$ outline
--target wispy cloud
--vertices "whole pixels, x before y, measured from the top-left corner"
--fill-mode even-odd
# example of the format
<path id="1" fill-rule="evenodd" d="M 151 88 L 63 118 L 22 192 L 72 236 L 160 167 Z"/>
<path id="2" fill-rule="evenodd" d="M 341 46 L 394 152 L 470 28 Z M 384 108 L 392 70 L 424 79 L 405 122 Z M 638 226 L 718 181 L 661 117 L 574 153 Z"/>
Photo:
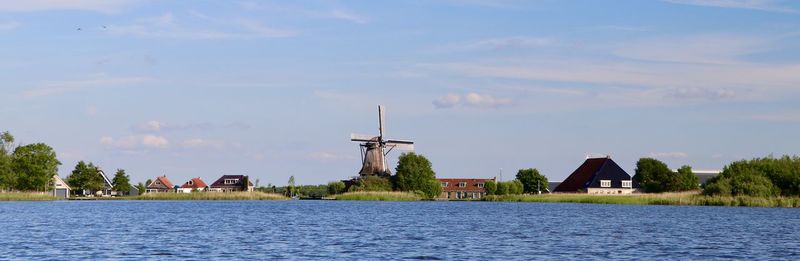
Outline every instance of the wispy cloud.
<path id="1" fill-rule="evenodd" d="M 193 139 L 188 139 L 181 142 L 180 146 L 184 148 L 194 149 L 199 148 L 213 148 L 218 149 L 226 147 L 227 143 L 223 141 L 210 139 L 198 138 L 191 138 Z"/>
<path id="2" fill-rule="evenodd" d="M 242 18 L 230 19 L 218 19 L 194 12 L 193 15 L 179 18 L 172 13 L 168 13 L 158 16 L 141 19 L 136 23 L 128 25 L 110 25 L 106 31 L 110 34 L 148 38 L 202 39 L 258 38 L 279 38 L 292 37 L 300 34 L 292 30 L 278 29 L 263 24 L 255 20 Z"/>
<path id="3" fill-rule="evenodd" d="M 119 138 L 115 138 L 108 136 L 101 137 L 99 141 L 101 145 L 103 145 L 111 148 L 128 150 L 145 149 L 149 148 L 162 149 L 166 148 L 170 145 L 168 139 L 162 136 L 152 135 L 133 135 Z"/>
<path id="4" fill-rule="evenodd" d="M 433 105 L 437 108 L 450 108 L 458 106 L 462 106 L 486 108 L 493 108 L 510 105 L 514 102 L 509 98 L 502 98 L 489 95 L 483 95 L 475 93 L 468 93 L 463 95 L 450 93 L 433 101 Z"/>
<path id="5" fill-rule="evenodd" d="M 648 156 L 655 158 L 684 158 L 688 157 L 688 153 L 684 152 L 674 151 L 676 152 L 651 152 Z"/>
<path id="6" fill-rule="evenodd" d="M 507 37 L 483 39 L 452 44 L 449 44 L 433 48 L 434 51 L 449 52 L 473 51 L 486 50 L 494 50 L 518 48 L 527 48 L 546 47 L 555 45 L 555 41 L 551 38 L 541 37 L 516 36 L 512 37 Z"/>
<path id="7" fill-rule="evenodd" d="M 339 19 L 352 22 L 355 23 L 361 24 L 365 24 L 369 22 L 369 20 L 365 17 L 349 10 L 343 9 L 336 9 L 331 11 L 329 16 L 332 18 Z"/>
<path id="8" fill-rule="evenodd" d="M 26 0 L 22 1 L 0 1 L 0 11 L 11 12 L 31 12 L 40 11 L 63 10 L 76 10 L 106 13 L 116 13 L 132 6 L 140 1 L 132 0 L 71 0 L 67 1 L 61 0 Z"/>
<path id="9" fill-rule="evenodd" d="M 783 5 L 780 1 L 768 0 L 662 0 L 669 3 L 690 5 L 712 7 L 743 9 L 773 12 L 790 13 L 800 13 L 800 11 L 791 7 Z"/>
<path id="10" fill-rule="evenodd" d="M 145 82 L 152 79 L 145 77 L 111 77 L 104 75 L 100 75 L 90 79 L 61 81 L 45 83 L 39 87 L 36 87 L 22 93 L 23 96 L 29 98 L 49 96 L 79 91 L 84 91 L 92 89 L 107 88 L 126 86 L 129 86 Z"/>
<path id="11" fill-rule="evenodd" d="M 170 123 L 157 120 L 150 120 L 148 121 L 136 124 L 130 127 L 131 131 L 139 133 L 150 133 L 176 131 L 207 131 L 220 128 L 238 130 L 245 130 L 251 127 L 249 124 L 241 122 L 234 122 L 226 124 L 217 124 L 208 122 L 186 123 Z"/>

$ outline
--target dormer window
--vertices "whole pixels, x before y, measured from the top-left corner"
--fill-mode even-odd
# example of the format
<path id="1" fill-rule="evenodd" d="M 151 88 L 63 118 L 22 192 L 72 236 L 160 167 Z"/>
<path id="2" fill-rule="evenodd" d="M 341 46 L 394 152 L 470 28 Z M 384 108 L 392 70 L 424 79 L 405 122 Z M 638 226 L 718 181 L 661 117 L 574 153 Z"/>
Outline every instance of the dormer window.
<path id="1" fill-rule="evenodd" d="M 190 185 L 193 185 L 193 183 L 194 185 L 193 180 L 192 180 L 188 181 L 189 186 Z"/>
<path id="2" fill-rule="evenodd" d="M 443 187 L 447 187 L 449 184 L 449 182 L 442 182 L 441 185 Z"/>
<path id="3" fill-rule="evenodd" d="M 484 188 L 484 183 L 479 183 L 477 184 L 478 188 Z"/>
<path id="4" fill-rule="evenodd" d="M 601 187 L 606 188 L 611 187 L 611 181 L 609 180 L 601 180 L 600 185 Z"/>
<path id="5" fill-rule="evenodd" d="M 162 183 L 158 180 L 157 179 L 154 183 L 157 185 L 160 185 Z"/>
<path id="6" fill-rule="evenodd" d="M 224 182 L 224 184 L 228 185 L 232 184 L 236 184 L 237 183 L 237 179 L 225 179 Z"/>
<path id="7" fill-rule="evenodd" d="M 465 187 L 466 187 L 466 182 L 459 182 L 458 186 L 462 188 Z"/>

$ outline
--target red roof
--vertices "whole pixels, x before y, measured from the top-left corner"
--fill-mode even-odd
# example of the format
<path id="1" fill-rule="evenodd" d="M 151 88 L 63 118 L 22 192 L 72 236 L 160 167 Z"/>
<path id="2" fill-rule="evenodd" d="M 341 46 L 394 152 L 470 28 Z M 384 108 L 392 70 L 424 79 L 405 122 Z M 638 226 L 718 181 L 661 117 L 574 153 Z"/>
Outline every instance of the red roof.
<path id="1" fill-rule="evenodd" d="M 195 177 L 197 178 L 193 178 L 182 185 L 181 188 L 201 189 L 202 189 L 208 186 L 206 184 L 200 177 Z"/>
<path id="2" fill-rule="evenodd" d="M 164 175 L 165 176 L 161 176 L 157 177 L 157 181 L 158 179 L 161 183 L 162 184 L 169 188 L 173 188 L 174 186 L 168 178 Z"/>
<path id="3" fill-rule="evenodd" d="M 485 192 L 485 188 L 481 185 L 478 185 L 494 179 L 481 179 L 459 178 L 441 178 L 437 179 L 440 183 L 444 183 L 443 187 L 442 185 L 443 192 L 457 191 L 478 192 Z M 458 186 L 463 184 L 465 186 Z"/>

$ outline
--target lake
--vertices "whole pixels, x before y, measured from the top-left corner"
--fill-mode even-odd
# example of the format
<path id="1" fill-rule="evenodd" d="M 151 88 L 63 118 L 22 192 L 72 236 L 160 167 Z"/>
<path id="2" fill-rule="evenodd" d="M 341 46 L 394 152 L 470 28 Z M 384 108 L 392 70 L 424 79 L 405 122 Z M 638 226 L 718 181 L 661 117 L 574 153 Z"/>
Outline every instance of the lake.
<path id="1" fill-rule="evenodd" d="M 312 259 L 371 259 L 375 260 L 398 259 L 484 259 L 507 260 L 556 259 L 760 259 L 800 259 L 800 210 L 796 209 L 568 204 L 552 203 L 299 201 L 57 201 L 53 202 L 0 202 L 0 221 L 3 231 L 0 257 L 31 260 L 50 259 Z"/>

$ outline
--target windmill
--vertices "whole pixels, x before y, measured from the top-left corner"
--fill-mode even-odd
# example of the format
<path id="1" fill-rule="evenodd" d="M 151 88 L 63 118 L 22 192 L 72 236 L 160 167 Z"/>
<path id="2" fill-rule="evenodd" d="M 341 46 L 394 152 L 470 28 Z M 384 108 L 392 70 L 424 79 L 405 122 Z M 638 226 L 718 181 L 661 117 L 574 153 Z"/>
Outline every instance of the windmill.
<path id="1" fill-rule="evenodd" d="M 359 134 L 351 134 L 351 141 L 359 142 L 361 153 L 362 167 L 359 173 L 362 176 L 373 176 L 371 175 L 387 176 L 391 175 L 385 156 L 394 149 L 405 150 L 414 150 L 414 142 L 409 140 L 398 140 L 385 138 L 385 120 L 384 107 L 378 104 L 379 135 L 375 136 Z"/>

